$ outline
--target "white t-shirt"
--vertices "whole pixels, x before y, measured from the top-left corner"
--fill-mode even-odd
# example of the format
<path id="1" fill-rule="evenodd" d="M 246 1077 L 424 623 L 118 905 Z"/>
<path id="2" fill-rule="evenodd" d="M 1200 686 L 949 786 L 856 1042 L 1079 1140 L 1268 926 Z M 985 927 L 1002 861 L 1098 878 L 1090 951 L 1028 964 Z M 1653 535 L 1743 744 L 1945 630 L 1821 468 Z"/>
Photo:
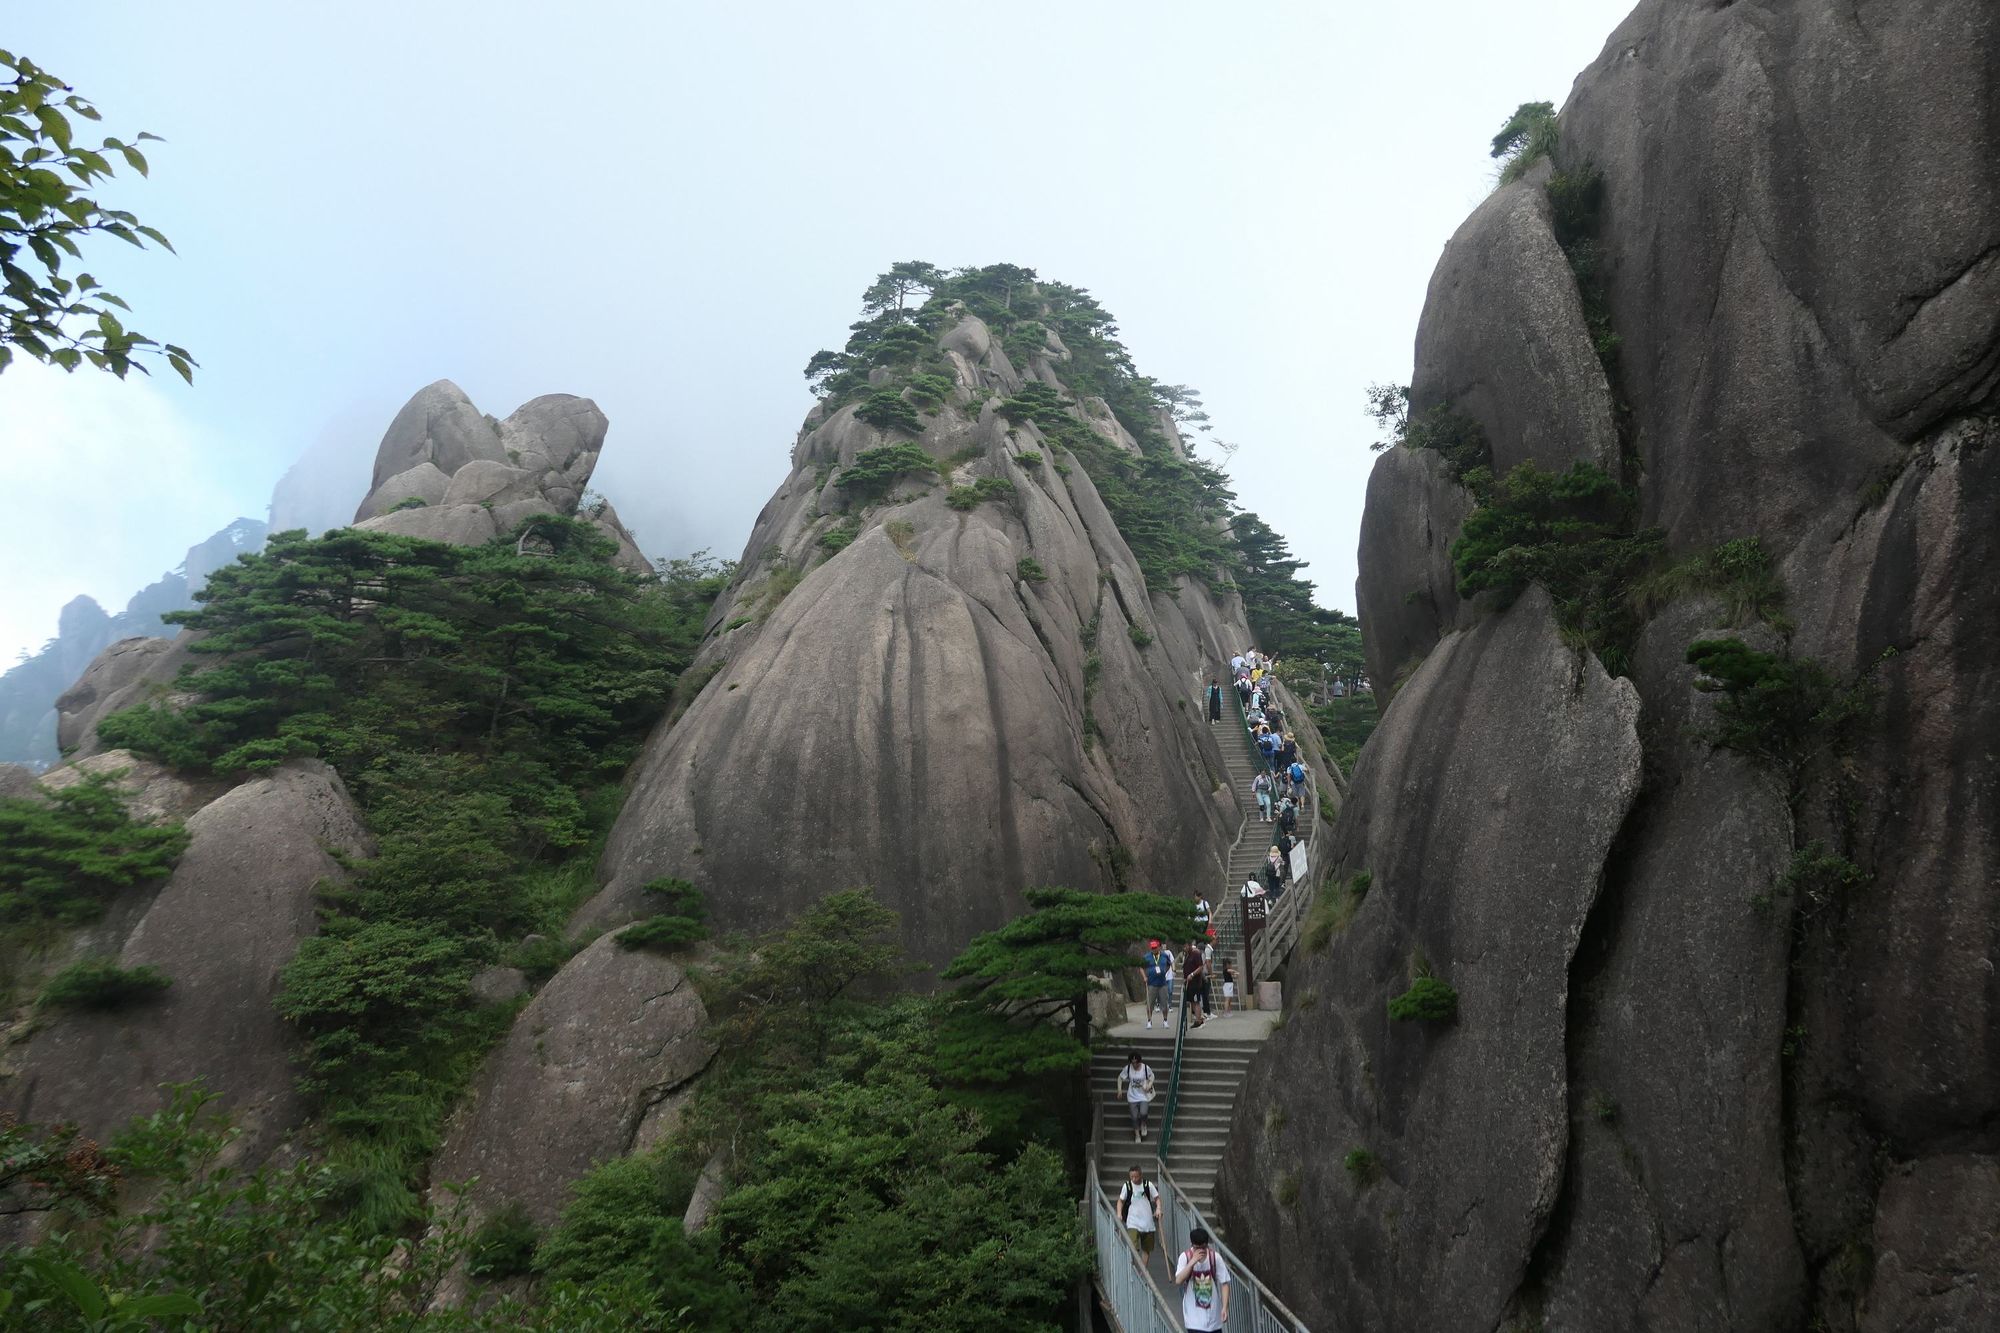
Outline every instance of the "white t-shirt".
<path id="1" fill-rule="evenodd" d="M 1223 1330 L 1221 1288 L 1232 1280 L 1225 1262 L 1214 1248 L 1209 1247 L 1207 1260 L 1198 1268 L 1190 1271 L 1183 1285 L 1183 1321 L 1188 1330 Z M 1191 1249 L 1183 1252 L 1175 1267 L 1176 1275 L 1192 1253 Z"/>
<path id="2" fill-rule="evenodd" d="M 1158 1189 L 1149 1182 L 1144 1183 L 1136 1191 L 1129 1180 L 1121 1188 L 1119 1197 L 1121 1202 L 1127 1202 L 1124 1225 L 1129 1229 L 1143 1232 L 1156 1230 L 1155 1201 Z"/>
<path id="3" fill-rule="evenodd" d="M 1153 1076 L 1149 1066 L 1142 1063 L 1136 1072 L 1129 1063 L 1122 1068 L 1121 1078 L 1127 1082 L 1126 1095 L 1128 1102 L 1145 1102 L 1148 1098 L 1144 1084 Z"/>

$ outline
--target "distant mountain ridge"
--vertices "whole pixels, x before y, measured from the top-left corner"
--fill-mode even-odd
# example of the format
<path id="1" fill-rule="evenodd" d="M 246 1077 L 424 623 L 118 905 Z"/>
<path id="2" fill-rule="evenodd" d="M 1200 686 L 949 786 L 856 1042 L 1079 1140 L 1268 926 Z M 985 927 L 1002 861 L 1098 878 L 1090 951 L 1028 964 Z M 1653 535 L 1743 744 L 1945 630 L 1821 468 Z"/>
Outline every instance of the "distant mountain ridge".
<path id="1" fill-rule="evenodd" d="M 107 645 L 134 636 L 163 636 L 170 631 L 161 617 L 194 606 L 194 595 L 214 571 L 233 562 L 238 555 L 261 551 L 268 533 L 266 522 L 241 516 L 188 550 L 181 564 L 131 596 L 122 612 L 110 614 L 92 597 L 80 594 L 60 611 L 57 633 L 40 650 L 0 676 L 0 763 L 20 763 L 40 771 L 58 760 L 54 701 Z"/>

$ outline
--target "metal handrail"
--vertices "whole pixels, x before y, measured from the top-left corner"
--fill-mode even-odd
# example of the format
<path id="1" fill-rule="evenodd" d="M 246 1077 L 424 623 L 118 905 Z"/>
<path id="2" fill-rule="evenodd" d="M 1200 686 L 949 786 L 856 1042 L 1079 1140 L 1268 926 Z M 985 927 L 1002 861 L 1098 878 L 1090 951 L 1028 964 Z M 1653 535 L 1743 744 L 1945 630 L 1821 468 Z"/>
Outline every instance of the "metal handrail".
<path id="1" fill-rule="evenodd" d="M 1101 1182 L 1096 1157 L 1095 1138 L 1086 1153 L 1087 1182 L 1086 1194 L 1097 1258 L 1096 1285 L 1104 1305 L 1121 1333 L 1180 1333 L 1181 1323 L 1166 1296 L 1147 1271 L 1144 1258 L 1133 1244 Z"/>
<path id="2" fill-rule="evenodd" d="M 1173 1125 L 1177 1108 L 1183 1054 L 1187 1031 L 1187 1012 L 1188 988 L 1184 977 L 1178 1004 L 1178 1017 L 1172 1059 L 1168 1079 L 1167 1095 L 1157 1153 L 1159 1160 L 1164 1162 L 1171 1143 Z"/>
<path id="3" fill-rule="evenodd" d="M 1310 1333 L 1306 1326 L 1216 1235 L 1216 1229 L 1186 1196 L 1163 1162 L 1156 1173 L 1162 1197 L 1162 1238 L 1170 1271 L 1187 1244 L 1192 1229 L 1199 1225 L 1210 1233 L 1212 1246 L 1219 1252 L 1231 1275 L 1230 1315 L 1225 1327 L 1231 1333 Z"/>

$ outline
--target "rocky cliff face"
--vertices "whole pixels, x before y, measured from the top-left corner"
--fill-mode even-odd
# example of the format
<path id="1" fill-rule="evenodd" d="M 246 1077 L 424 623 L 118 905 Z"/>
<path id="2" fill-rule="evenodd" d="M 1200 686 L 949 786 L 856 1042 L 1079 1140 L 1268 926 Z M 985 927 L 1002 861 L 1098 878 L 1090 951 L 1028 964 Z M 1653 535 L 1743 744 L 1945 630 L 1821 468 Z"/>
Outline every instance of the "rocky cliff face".
<path id="1" fill-rule="evenodd" d="M 607 888 L 582 911 L 583 925 L 613 924 L 637 915 L 644 882 L 675 875 L 699 884 L 725 927 L 765 929 L 835 888 L 870 883 L 901 914 L 912 953 L 934 964 L 1019 911 L 1025 885 L 1136 886 L 1175 894 L 1212 889 L 1238 816 L 1214 742 L 1196 718 L 1201 686 L 1233 647 L 1248 642 L 1240 602 L 1183 579 L 1175 594 L 1148 593 L 1146 577 L 1089 478 L 1031 421 L 1006 416 L 999 398 L 1036 382 L 1061 391 L 1065 350 L 1051 334 L 1017 364 L 980 319 L 959 311 L 934 342 L 951 375 L 918 432 L 882 429 L 861 420 L 853 404 L 811 414 L 794 447 L 792 472 L 757 519 L 736 583 L 717 606 L 711 635 L 690 675 L 701 689 L 680 719 L 650 742 L 602 862 Z M 908 474 L 872 499 L 843 482 L 864 454 L 911 437 L 940 475 Z M 1085 398 L 1071 410 L 1106 440 L 1137 455 L 1138 447 L 1100 400 Z"/>
<path id="2" fill-rule="evenodd" d="M 1372 888 L 1326 953 L 1294 959 L 1289 994 L 1316 996 L 1262 1056 L 1218 1192 L 1229 1234 L 1314 1327 L 1409 1329 L 1967 1329 L 2000 1323 L 2000 981 L 2000 679 L 1993 666 L 2000 615 L 2000 118 L 2000 16 L 1979 0 L 1851 7 L 1647 2 L 1614 35 L 1564 107 L 1554 161 L 1495 193 L 1453 238 L 1434 278 L 1419 334 L 1412 405 L 1450 408 L 1482 426 L 1496 467 L 1597 462 L 1633 487 L 1672 564 L 1752 536 L 1773 559 L 1786 614 L 1746 627 L 1726 597 L 1687 582 L 1641 599 L 1622 681 L 1557 635 L 1539 591 L 1502 610 L 1455 595 L 1447 551 L 1474 500 L 1430 451 L 1395 450 L 1376 467 L 1363 528 L 1361 601 L 1377 683 L 1414 664 L 1360 763 L 1333 850 L 1336 874 L 1372 871 Z M 1713 741 L 1717 707 L 1684 660 L 1689 643 L 1724 633 L 1822 670 L 1874 700 L 1855 736 L 1790 777 Z M 1460 994 L 1455 1024 L 1392 1022 L 1384 1002 L 1408 986 L 1419 958 Z M 1604 190 L 1588 253 L 1551 218 L 1550 200 L 1595 170 Z M 1852 864 L 1837 886 L 1809 874 L 1815 855 Z M 1833 745 L 1823 716 L 1807 735 Z"/>

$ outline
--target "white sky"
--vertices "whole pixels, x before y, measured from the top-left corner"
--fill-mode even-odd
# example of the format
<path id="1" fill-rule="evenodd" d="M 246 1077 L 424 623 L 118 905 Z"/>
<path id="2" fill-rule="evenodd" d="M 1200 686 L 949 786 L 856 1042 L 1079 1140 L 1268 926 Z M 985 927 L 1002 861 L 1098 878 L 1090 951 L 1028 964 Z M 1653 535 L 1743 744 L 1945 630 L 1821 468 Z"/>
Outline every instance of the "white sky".
<path id="1" fill-rule="evenodd" d="M 1092 291 L 1115 316 L 1142 372 L 1201 390 L 1220 437 L 1237 443 L 1235 489 L 1310 561 L 1322 603 L 1352 610 L 1355 540 L 1374 430 L 1361 411 L 1366 383 L 1407 379 L 1423 292 L 1441 245 L 1492 183 L 1486 141 L 1521 100 L 1558 101 L 1630 7 L 1629 0 L 1545 0 L 1530 13 L 1480 0 L 1226 4 L 1210 0 L 1022 0 L 1006 5 L 748 0 L 722 4 L 406 0 L 286 4 L 109 0 L 18 7 L 0 41 L 51 69 L 100 106 L 106 133 L 159 132 L 151 181 L 119 180 L 103 195 L 168 233 L 180 254 L 102 253 L 86 265 L 132 303 L 139 330 L 189 347 L 203 363 L 194 387 L 15 367 L 0 375 L 0 446 L 13 520 L 0 528 L 0 667 L 54 632 L 57 608 L 80 591 L 114 608 L 238 513 L 261 518 L 274 479 L 328 430 L 352 433 L 363 457 L 412 391 L 448 376 L 495 416 L 544 391 L 593 396 L 613 423 L 597 479 L 655 556 L 707 546 L 733 558 L 779 480 L 808 397 L 799 372 L 815 349 L 841 344 L 863 287 L 894 260 L 1021 264 Z"/>

